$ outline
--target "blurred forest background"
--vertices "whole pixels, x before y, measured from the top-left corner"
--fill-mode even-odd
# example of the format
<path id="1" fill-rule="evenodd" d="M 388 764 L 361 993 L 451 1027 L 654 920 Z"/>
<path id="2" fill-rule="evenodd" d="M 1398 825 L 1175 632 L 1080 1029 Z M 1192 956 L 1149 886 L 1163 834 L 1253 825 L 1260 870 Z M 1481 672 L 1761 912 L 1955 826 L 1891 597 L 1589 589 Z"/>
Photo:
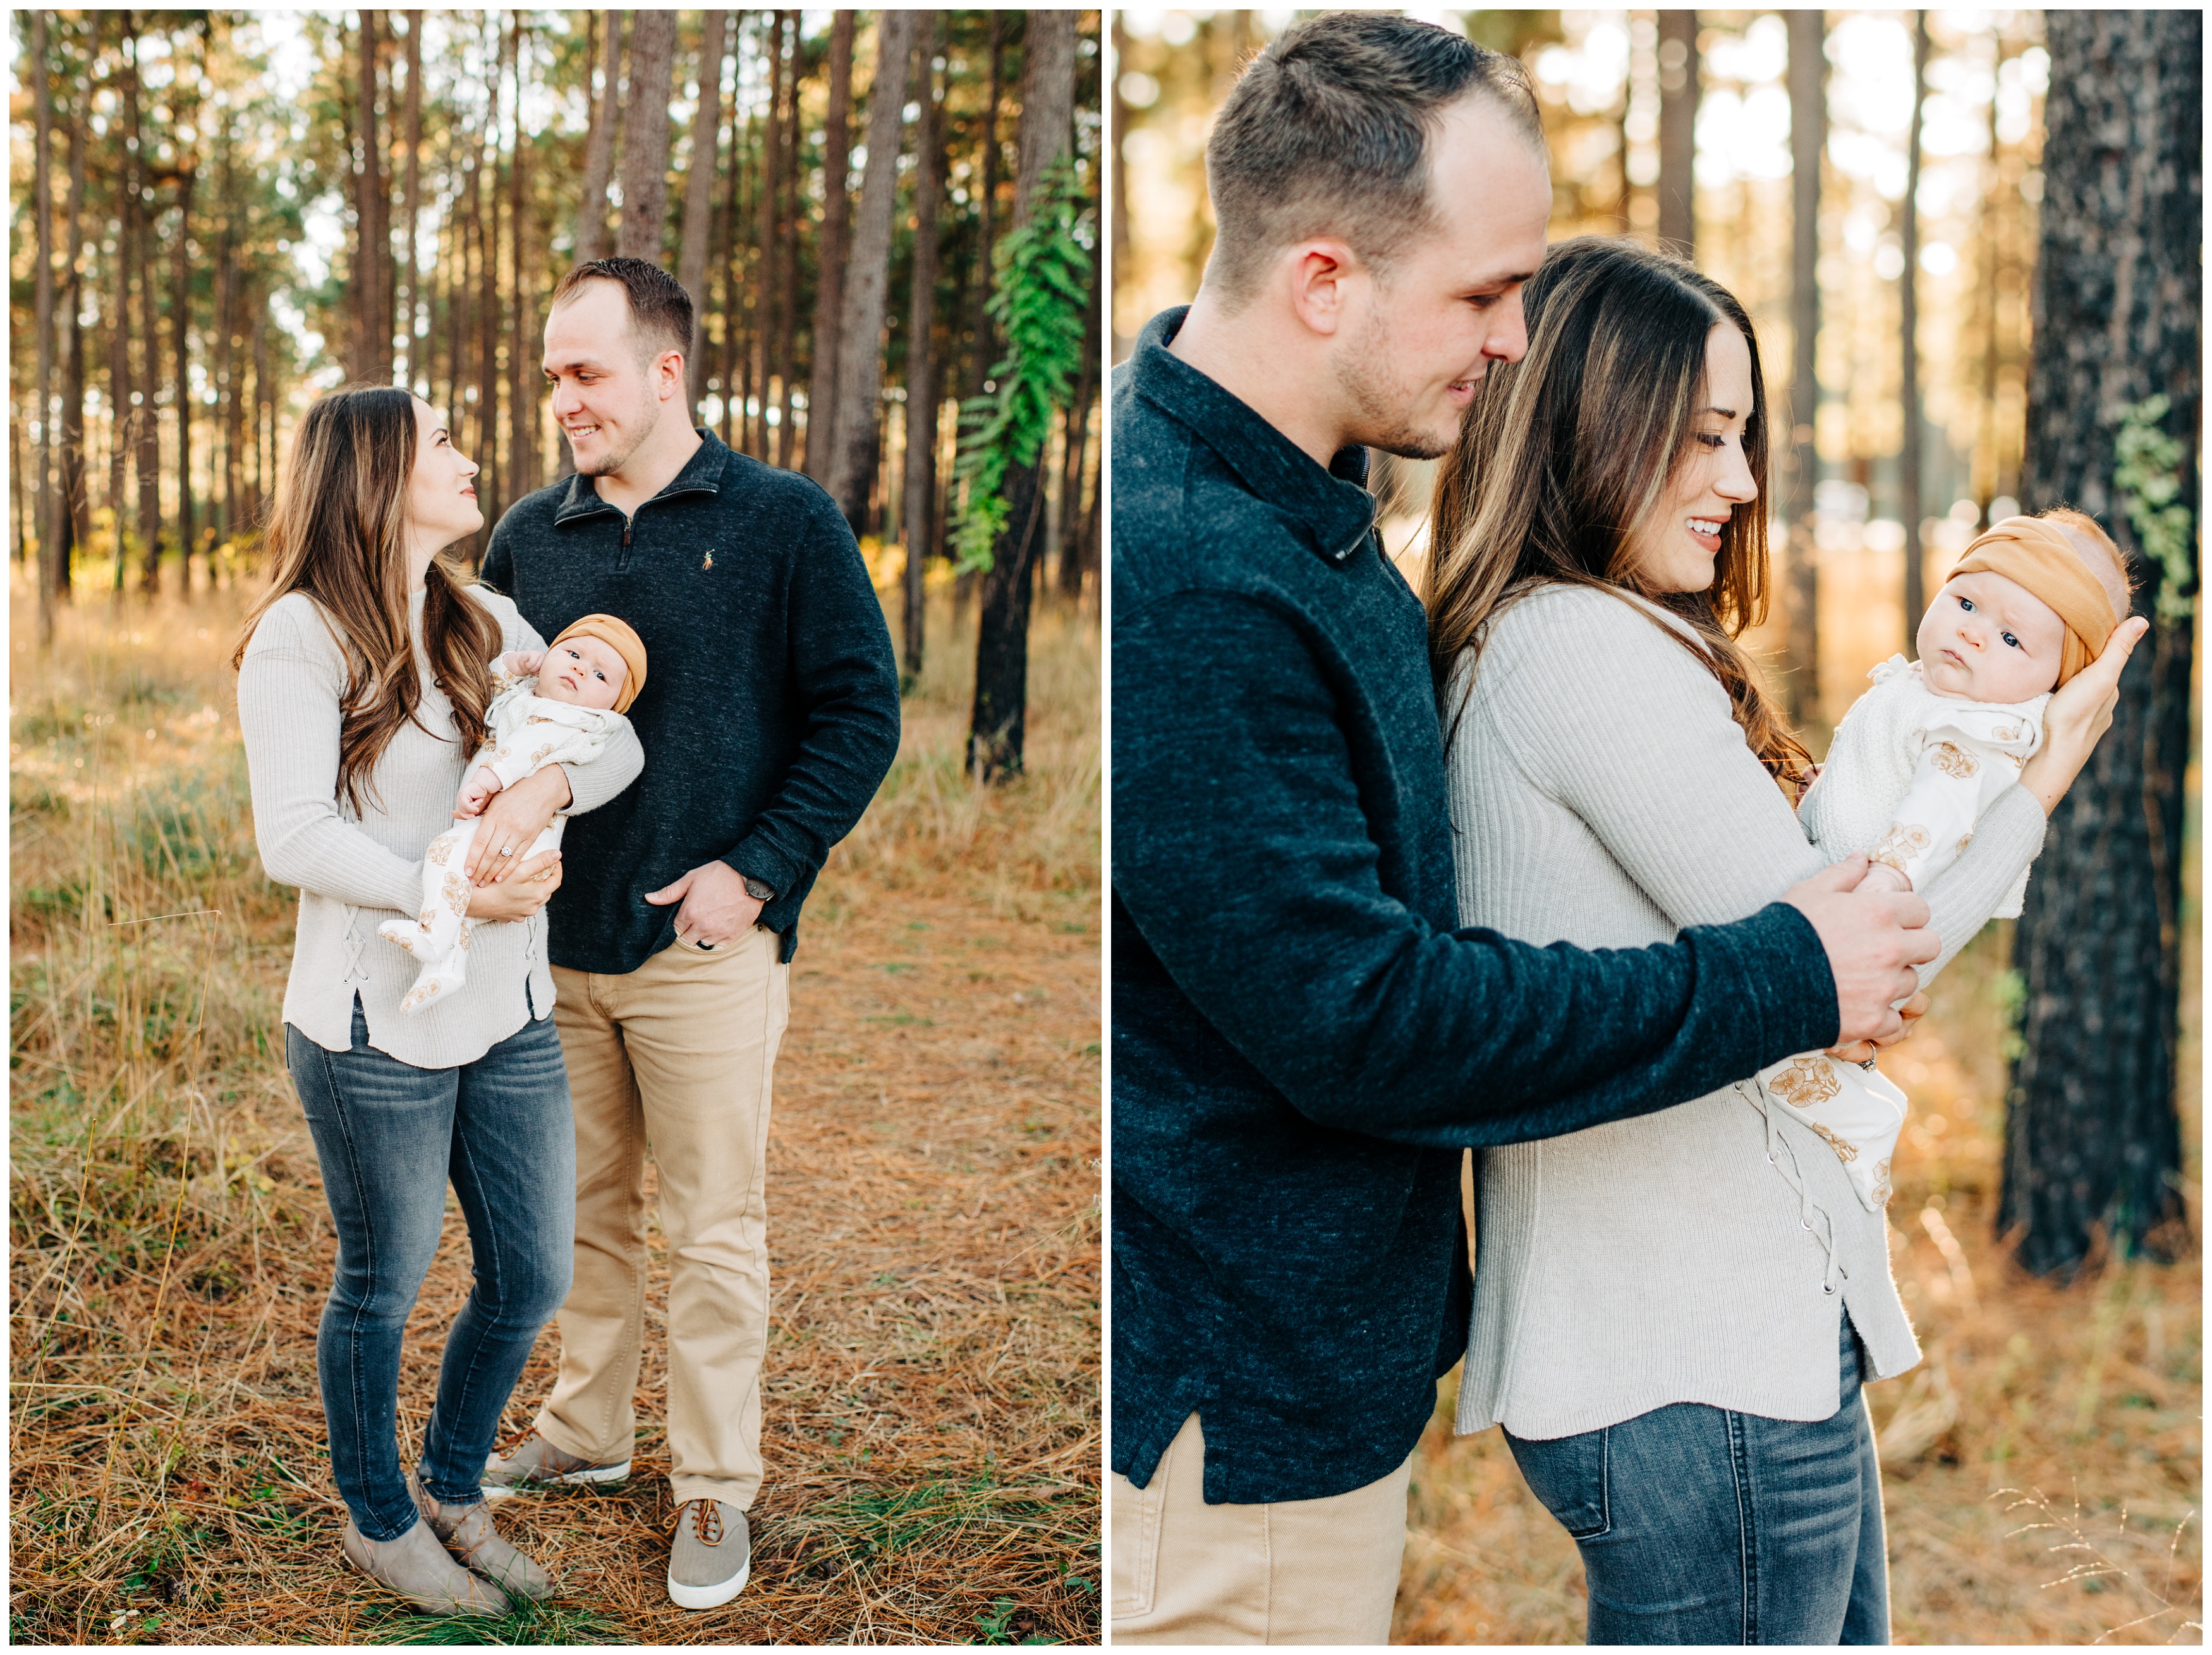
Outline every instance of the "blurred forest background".
<path id="1" fill-rule="evenodd" d="M 450 414 L 457 445 L 478 461 L 488 526 L 511 502 L 571 470 L 535 365 L 547 298 L 570 264 L 616 253 L 662 261 L 690 290 L 700 320 L 690 368 L 696 419 L 738 449 L 822 481 L 872 552 L 911 564 L 899 630 L 909 682 L 921 666 L 928 571 L 948 559 L 970 491 L 957 460 L 963 404 L 999 393 L 1026 312 L 991 296 L 1030 220 L 1057 234 L 1006 273 L 1060 299 L 1050 411 L 1029 411 L 1032 453 L 998 483 L 1017 528 L 969 560 L 955 594 L 963 609 L 980 580 L 986 667 L 1016 668 L 1033 587 L 1079 604 L 1098 565 L 1096 291 L 1101 134 L 1098 14 L 1080 11 L 1031 33 L 1021 12 L 222 12 L 119 9 L 22 15 L 14 102 L 13 383 L 12 546 L 39 569 L 46 634 L 58 601 L 223 586 L 253 565 L 253 536 L 296 411 L 319 391 L 352 380 L 406 385 Z M 1019 769 L 1019 675 L 977 708 L 992 770 Z"/>
<path id="2" fill-rule="evenodd" d="M 1871 1391 L 1888 1484 L 1893 1603 L 1900 1642 L 2194 1641 L 2200 1612 L 2201 1037 L 2197 647 L 2201 405 L 2202 16 L 2197 12 L 1412 10 L 1523 60 L 1537 90 L 1554 162 L 1553 236 L 1626 233 L 1682 251 L 1738 295 L 1754 319 L 1776 412 L 1773 608 L 1747 640 L 1816 757 L 1875 664 L 1902 650 L 1929 598 L 1979 526 L 2065 502 L 2093 513 L 2130 555 L 2154 631 L 2130 662 L 2114 727 L 2055 818 L 2021 922 L 1991 926 L 1943 977 L 1923 1031 L 1882 1063 L 1914 1098 L 1891 1210 L 1893 1256 L 1929 1358 L 1909 1378 Z M 1113 13 L 1109 85 L 1113 356 L 1121 361 L 1148 317 L 1195 294 L 1213 234 L 1201 159 L 1212 119 L 1244 60 L 1307 12 L 1138 9 Z M 1449 1381 L 1416 1464 L 1414 1519 L 1395 1634 L 1404 1641 L 1578 1640 L 1582 1576 L 1574 1547 L 1522 1487 L 1498 1436 L 1449 1438 Z M 1387 549 L 1419 590 L 1432 464 L 1373 456 Z"/>
<path id="3" fill-rule="evenodd" d="M 488 517 L 570 469 L 537 371 L 547 299 L 572 261 L 617 253 L 659 259 L 695 298 L 694 417 L 739 450 L 811 474 L 839 502 L 870 561 L 903 670 L 901 754 L 816 890 L 777 1085 L 767 1457 L 748 1591 L 709 1615 L 673 1610 L 656 1573 L 669 1524 L 664 1439 L 648 1425 L 629 1485 L 501 1519 L 565 1577 L 555 1604 L 474 1632 L 499 1642 L 1095 1641 L 1098 1625 L 1099 1114 L 1101 15 L 1096 11 L 255 11 L 114 9 L 10 14 L 10 1642 L 409 1642 L 427 1628 L 340 1565 L 313 1346 L 335 1249 L 313 1153 L 280 1054 L 294 902 L 258 864 L 228 655 L 260 574 L 255 538 L 300 411 L 322 390 L 358 380 L 410 386 L 448 417 Z M 456 1223 L 417 1305 L 402 1387 L 403 1444 L 422 1429 L 441 1330 L 469 1291 L 469 1250 Z M 550 1381 L 550 1336 L 513 1398 L 514 1429 Z M 640 1416 L 665 1419 L 665 1367 L 647 1360 Z M 665 1237 L 653 1226 L 652 1316 L 665 1294 Z"/>

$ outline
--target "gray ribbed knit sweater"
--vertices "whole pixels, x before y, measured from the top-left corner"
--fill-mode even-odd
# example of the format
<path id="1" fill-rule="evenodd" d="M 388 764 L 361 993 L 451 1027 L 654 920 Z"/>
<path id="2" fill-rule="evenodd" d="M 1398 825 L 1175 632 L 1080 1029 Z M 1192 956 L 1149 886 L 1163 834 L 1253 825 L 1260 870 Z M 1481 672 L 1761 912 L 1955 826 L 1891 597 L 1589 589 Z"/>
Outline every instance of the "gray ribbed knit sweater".
<path id="1" fill-rule="evenodd" d="M 283 1018 L 325 1050 L 349 1050 L 353 999 L 361 997 L 372 1046 L 415 1067 L 441 1068 L 471 1062 L 553 1007 L 543 910 L 526 922 L 481 923 L 474 927 L 467 982 L 453 996 L 410 1017 L 398 1005 L 419 969 L 415 958 L 377 935 L 378 923 L 394 916 L 413 916 L 420 908 L 423 854 L 431 839 L 453 825 L 452 809 L 468 755 L 452 734 L 452 703 L 433 680 L 422 642 L 422 593 L 416 593 L 410 615 L 422 693 L 416 722 L 403 725 L 376 763 L 360 816 L 336 796 L 341 700 L 348 673 L 342 648 L 312 598 L 295 593 L 275 603 L 258 623 L 240 666 L 238 694 L 259 855 L 271 879 L 301 889 L 295 942 Z M 643 750 L 625 721 L 599 758 L 569 770 L 573 814 L 592 810 L 620 793 L 643 769 Z M 545 645 L 506 597 L 470 587 L 499 621 L 505 650 L 539 650 Z"/>
<path id="2" fill-rule="evenodd" d="M 1476 1294 L 1456 1425 L 1464 1433 L 1502 1423 L 1516 1437 L 1553 1439 L 1606 1427 L 1672 1402 L 1700 1402 L 1777 1419 L 1824 1420 L 1839 1403 L 1835 1339 L 1846 1306 L 1881 1378 L 1896 1375 L 1919 1360 L 1888 1266 L 1885 1219 L 1862 1208 L 1831 1149 L 1781 1110 L 1779 1163 L 1795 1165 L 1803 1197 L 1770 1159 L 1757 1087 L 1747 1084 L 1639 1118 L 1534 1143 L 1480 1152 Z M 1680 928 L 1745 917 L 1825 865 L 1734 721 L 1724 691 L 1688 653 L 1620 598 L 1562 586 L 1512 603 L 1495 623 L 1470 683 L 1464 663 L 1448 697 L 1449 760 L 1461 921 L 1533 942 L 1624 948 L 1672 940 Z M 2045 817 L 2032 796 L 2016 785 L 1990 807 L 1968 850 L 1927 895 L 1944 952 L 1923 981 L 1978 931 L 2041 846 Z M 1833 1237 L 1834 1275 L 1820 1235 Z"/>

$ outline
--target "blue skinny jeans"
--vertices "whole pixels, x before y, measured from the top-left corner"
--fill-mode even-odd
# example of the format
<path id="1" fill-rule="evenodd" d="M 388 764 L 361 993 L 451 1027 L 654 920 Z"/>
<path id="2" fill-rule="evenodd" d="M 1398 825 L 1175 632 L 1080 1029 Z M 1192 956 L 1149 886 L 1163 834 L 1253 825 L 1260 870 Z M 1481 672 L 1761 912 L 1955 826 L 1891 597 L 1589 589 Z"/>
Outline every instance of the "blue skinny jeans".
<path id="1" fill-rule="evenodd" d="M 1588 1580 L 1589 1644 L 1887 1644 L 1889 1640 L 1887 1573 L 1878 1461 L 1862 1388 L 1858 1342 L 1846 1315 L 1840 1336 L 1841 1406 L 1827 1421 L 1796 1423 L 1686 1402 L 1662 1407 L 1612 1427 L 1559 1439 L 1507 1439 L 1527 1484 L 1579 1545 Z"/>
<path id="2" fill-rule="evenodd" d="M 336 1275 L 318 1331 L 318 1366 L 336 1482 L 358 1530 L 374 1542 L 397 1540 L 418 1520 L 400 1469 L 395 1427 L 403 1329 L 439 1246 L 448 1178 L 465 1218 L 472 1256 L 473 1290 L 448 1331 L 419 1469 L 426 1488 L 442 1502 L 474 1500 L 503 1409 L 540 1331 L 567 1296 L 573 1263 L 576 1164 L 570 1096 L 555 1024 L 533 1019 L 474 1062 L 447 1068 L 418 1068 L 369 1047 L 363 1013 L 356 1001 L 349 1052 L 331 1052 L 286 1025 L 286 1060 L 306 1110 L 339 1243 Z"/>

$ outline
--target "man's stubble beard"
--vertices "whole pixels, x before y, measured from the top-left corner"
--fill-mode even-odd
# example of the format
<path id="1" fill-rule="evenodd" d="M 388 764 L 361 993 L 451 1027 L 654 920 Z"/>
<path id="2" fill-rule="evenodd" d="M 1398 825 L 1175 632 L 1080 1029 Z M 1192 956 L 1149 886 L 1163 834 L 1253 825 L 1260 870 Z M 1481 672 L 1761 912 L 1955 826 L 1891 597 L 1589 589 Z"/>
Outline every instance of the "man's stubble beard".
<path id="1" fill-rule="evenodd" d="M 625 446 L 611 449 L 606 456 L 587 466 L 579 461 L 578 475 L 592 478 L 618 474 L 656 430 L 664 407 L 657 399 L 641 403 L 635 411 L 638 417 L 626 423 L 629 429 L 637 433 Z"/>
<path id="2" fill-rule="evenodd" d="M 1454 437 L 1439 438 L 1421 432 L 1409 423 L 1404 406 L 1411 396 L 1390 360 L 1379 309 L 1370 312 L 1364 325 L 1334 362 L 1334 369 L 1338 384 L 1361 417 L 1361 445 L 1410 459 L 1437 459 L 1449 452 Z"/>

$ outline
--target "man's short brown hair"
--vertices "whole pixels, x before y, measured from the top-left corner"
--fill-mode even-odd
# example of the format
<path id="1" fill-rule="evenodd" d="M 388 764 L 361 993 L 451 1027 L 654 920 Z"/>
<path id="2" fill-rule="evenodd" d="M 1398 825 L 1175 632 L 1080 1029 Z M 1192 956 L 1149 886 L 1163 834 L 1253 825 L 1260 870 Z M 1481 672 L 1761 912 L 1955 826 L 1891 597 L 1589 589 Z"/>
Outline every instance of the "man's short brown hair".
<path id="1" fill-rule="evenodd" d="M 1517 61 L 1443 28 L 1385 13 L 1340 11 L 1310 20 L 1284 33 L 1246 67 L 1218 118 L 1206 151 L 1208 183 L 1218 228 L 1206 280 L 1232 308 L 1248 299 L 1271 253 L 1307 237 L 1325 233 L 1343 238 L 1370 265 L 1385 266 L 1408 240 L 1433 225 L 1426 146 L 1446 107 L 1471 94 L 1487 94 L 1540 155 L 1545 153 L 1540 115 L 1526 72 Z"/>
<path id="2" fill-rule="evenodd" d="M 617 257 L 590 261 L 574 266 L 560 280 L 551 302 L 556 308 L 587 282 L 604 279 L 619 283 L 626 293 L 634 328 L 647 361 L 671 349 L 689 356 L 692 349 L 694 313 L 691 298 L 676 277 L 655 264 L 635 258 Z"/>

